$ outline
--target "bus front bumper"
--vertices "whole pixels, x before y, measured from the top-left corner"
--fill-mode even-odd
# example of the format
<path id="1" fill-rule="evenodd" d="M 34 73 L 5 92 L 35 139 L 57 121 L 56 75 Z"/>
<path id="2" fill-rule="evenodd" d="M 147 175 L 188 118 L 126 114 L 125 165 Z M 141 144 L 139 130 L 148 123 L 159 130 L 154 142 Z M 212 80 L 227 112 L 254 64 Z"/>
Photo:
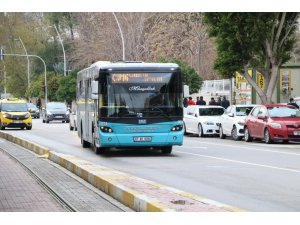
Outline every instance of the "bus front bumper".
<path id="1" fill-rule="evenodd" d="M 103 147 L 129 147 L 133 146 L 150 147 L 165 146 L 182 145 L 183 143 L 183 130 L 181 131 L 172 132 L 166 133 L 140 133 L 120 134 L 116 135 L 113 133 L 107 133 L 101 132 L 100 135 L 100 146 Z"/>

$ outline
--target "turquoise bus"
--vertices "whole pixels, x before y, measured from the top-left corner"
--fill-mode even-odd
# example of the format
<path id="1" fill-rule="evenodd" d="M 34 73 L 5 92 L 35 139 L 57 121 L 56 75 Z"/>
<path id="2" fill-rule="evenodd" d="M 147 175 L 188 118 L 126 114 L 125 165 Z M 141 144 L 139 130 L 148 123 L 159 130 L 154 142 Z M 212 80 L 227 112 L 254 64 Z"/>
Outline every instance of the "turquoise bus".
<path id="1" fill-rule="evenodd" d="M 177 64 L 167 63 L 119 62 L 112 62 L 100 61 L 93 64 L 89 67 L 78 72 L 77 79 L 77 92 L 76 90 L 78 136 L 81 138 L 81 143 L 84 148 L 92 146 L 97 155 L 103 153 L 110 148 L 145 147 L 153 149 L 158 149 L 165 154 L 171 154 L 173 145 L 182 145 L 183 141 L 183 108 L 182 103 L 183 93 L 182 79 L 180 69 Z"/>

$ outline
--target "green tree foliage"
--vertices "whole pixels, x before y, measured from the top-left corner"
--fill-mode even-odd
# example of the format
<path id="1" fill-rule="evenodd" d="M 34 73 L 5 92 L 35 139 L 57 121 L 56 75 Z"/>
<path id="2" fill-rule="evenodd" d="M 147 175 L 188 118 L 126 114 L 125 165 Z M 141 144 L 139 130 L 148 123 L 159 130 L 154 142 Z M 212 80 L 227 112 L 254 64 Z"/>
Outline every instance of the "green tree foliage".
<path id="1" fill-rule="evenodd" d="M 263 103 L 270 103 L 277 82 L 279 77 L 279 67 L 290 59 L 290 54 L 296 41 L 295 34 L 297 22 L 300 13 L 205 13 L 204 20 L 208 27 L 210 37 L 215 37 L 218 55 L 215 61 L 214 68 L 226 77 L 231 77 L 237 71 L 244 75 L 248 82 L 255 88 Z M 249 68 L 255 69 L 263 74 L 265 78 L 265 86 L 264 91 L 259 87 L 254 79 L 248 73 Z"/>
<path id="2" fill-rule="evenodd" d="M 163 58 L 162 57 L 159 61 L 164 63 L 168 62 L 171 63 L 175 63 L 179 65 L 180 66 L 183 79 L 183 83 L 189 86 L 190 94 L 197 93 L 199 89 L 200 89 L 203 82 L 203 80 L 197 72 L 191 67 L 181 61 L 177 59 L 170 59 L 170 60 Z"/>
<path id="3" fill-rule="evenodd" d="M 60 78 L 58 82 L 59 83 L 59 87 L 57 91 L 56 92 L 56 96 L 58 101 L 62 101 L 66 100 L 69 105 L 71 105 L 72 101 L 76 99 L 76 79 L 78 70 L 74 70 L 76 71 L 72 71 L 72 72 L 69 76 L 63 77 Z"/>

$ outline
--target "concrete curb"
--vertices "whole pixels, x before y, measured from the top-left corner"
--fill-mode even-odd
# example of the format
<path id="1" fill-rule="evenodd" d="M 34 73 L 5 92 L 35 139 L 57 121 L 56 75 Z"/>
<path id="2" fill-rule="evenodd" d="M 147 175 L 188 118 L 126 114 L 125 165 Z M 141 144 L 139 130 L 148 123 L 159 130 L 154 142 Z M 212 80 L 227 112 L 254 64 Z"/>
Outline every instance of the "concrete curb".
<path id="1" fill-rule="evenodd" d="M 97 188 L 104 192 L 136 211 L 149 212 L 166 212 L 170 211 L 201 212 L 240 212 L 244 210 L 221 203 L 208 199 L 204 198 L 200 196 L 185 192 L 147 180 L 136 177 L 122 172 L 98 165 L 92 164 L 92 163 L 75 157 L 71 155 L 64 154 L 51 151 L 47 148 L 42 146 L 4 132 L 0 132 L 0 137 L 19 145 L 27 149 L 60 165 L 88 182 Z"/>

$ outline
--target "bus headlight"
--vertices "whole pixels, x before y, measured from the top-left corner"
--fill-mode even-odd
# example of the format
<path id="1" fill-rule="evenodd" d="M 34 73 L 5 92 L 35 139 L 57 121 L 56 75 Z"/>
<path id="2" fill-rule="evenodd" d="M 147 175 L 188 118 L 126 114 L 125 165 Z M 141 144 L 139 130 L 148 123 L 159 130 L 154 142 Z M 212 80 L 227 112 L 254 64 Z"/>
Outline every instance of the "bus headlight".
<path id="1" fill-rule="evenodd" d="M 104 126 L 101 126 L 100 129 L 102 132 L 108 133 L 112 133 L 113 132 L 112 128 Z"/>
<path id="2" fill-rule="evenodd" d="M 184 128 L 183 127 L 182 125 L 177 125 L 173 127 L 172 127 L 171 131 L 180 131 Z"/>

